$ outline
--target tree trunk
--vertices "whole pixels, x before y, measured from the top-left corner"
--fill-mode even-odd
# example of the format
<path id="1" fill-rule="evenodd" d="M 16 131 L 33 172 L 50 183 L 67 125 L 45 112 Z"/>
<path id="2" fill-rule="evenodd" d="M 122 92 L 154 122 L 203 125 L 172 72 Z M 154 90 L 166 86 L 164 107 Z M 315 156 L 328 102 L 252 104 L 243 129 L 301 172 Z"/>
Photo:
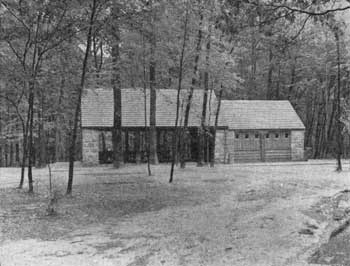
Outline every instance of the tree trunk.
<path id="1" fill-rule="evenodd" d="M 312 96 L 311 92 L 310 90 L 310 97 L 307 98 L 311 100 L 310 102 L 307 106 L 307 110 L 312 109 L 309 111 L 307 111 L 308 116 L 306 126 L 307 126 L 306 135 L 306 143 L 311 146 L 313 145 L 313 139 L 312 139 L 315 121 L 316 113 L 316 107 L 315 107 L 317 99 L 317 92 L 314 92 Z"/>
<path id="2" fill-rule="evenodd" d="M 26 123 L 25 123 L 23 118 L 21 118 L 22 130 L 23 139 L 22 148 L 22 157 L 21 170 L 21 174 L 20 183 L 18 187 L 20 189 L 22 189 L 23 188 L 25 172 L 26 160 L 28 156 L 27 151 L 28 130 L 29 124 L 29 111 L 27 115 Z"/>
<path id="3" fill-rule="evenodd" d="M 341 161 L 342 151 L 342 135 L 341 130 L 342 132 L 341 113 L 341 79 L 340 56 L 340 48 L 339 33 L 337 28 L 335 31 L 335 37 L 337 49 L 337 96 L 336 94 L 337 108 L 336 118 L 337 126 L 337 171 L 342 171 L 342 165 Z"/>
<path id="4" fill-rule="evenodd" d="M 206 125 L 208 96 L 209 86 L 209 60 L 211 45 L 211 26 L 209 26 L 208 40 L 206 46 L 206 70 L 204 74 L 204 91 L 202 107 L 201 121 L 201 125 L 199 133 L 198 150 L 198 159 L 197 166 L 203 166 L 204 162 L 204 148 L 207 131 Z"/>
<path id="5" fill-rule="evenodd" d="M 191 86 L 188 94 L 186 103 L 184 120 L 183 131 L 182 133 L 183 137 L 181 140 L 180 147 L 180 164 L 181 168 L 185 168 L 186 160 L 185 156 L 186 150 L 185 151 L 186 147 L 185 144 L 188 137 L 187 127 L 188 127 L 189 116 L 192 100 L 194 89 L 197 85 L 198 71 L 198 64 L 200 55 L 202 38 L 202 31 L 203 15 L 201 11 L 200 16 L 199 27 L 197 37 L 196 48 L 196 52 L 194 62 L 193 74 L 191 82 Z"/>
<path id="6" fill-rule="evenodd" d="M 149 128 L 147 124 L 147 94 L 146 75 L 146 53 L 144 36 L 142 37 L 143 53 L 143 58 L 142 56 L 143 62 L 143 82 L 144 102 L 144 131 L 145 137 L 144 139 L 146 143 L 146 147 L 147 165 L 148 175 L 151 176 L 150 157 L 150 133 Z"/>
<path id="7" fill-rule="evenodd" d="M 254 94 L 256 94 L 256 81 L 257 61 L 257 40 L 256 35 L 257 37 L 257 33 L 255 30 L 255 12 L 250 13 L 249 21 L 251 32 L 251 56 L 250 60 L 251 62 L 251 66 L 249 78 L 248 96 L 248 100 L 254 98 Z"/>
<path id="8" fill-rule="evenodd" d="M 29 133 L 28 146 L 28 180 L 29 188 L 28 192 L 33 194 L 33 182 L 32 167 L 35 162 L 35 154 L 33 142 L 33 132 L 34 122 L 33 124 L 34 116 L 34 101 L 35 93 L 36 79 L 39 69 L 39 58 L 38 54 L 40 51 L 40 43 L 38 42 L 39 30 L 39 25 L 42 18 L 42 13 L 38 11 L 36 25 L 36 29 L 34 37 L 34 49 L 32 57 L 29 86 L 28 108 L 29 116 L 29 120 L 28 129 Z"/>
<path id="9" fill-rule="evenodd" d="M 93 0 L 93 3 L 90 17 L 89 22 L 88 35 L 87 33 L 86 46 L 85 53 L 82 66 L 82 70 L 80 83 L 77 90 L 78 97 L 76 106 L 75 110 L 74 121 L 72 136 L 71 143 L 69 151 L 69 172 L 67 190 L 66 194 L 71 194 L 72 192 L 73 176 L 74 168 L 75 152 L 76 138 L 77 140 L 78 124 L 80 115 L 81 103 L 82 94 L 85 82 L 85 77 L 87 69 L 88 62 L 88 58 L 90 53 L 92 33 L 97 5 L 97 0 Z"/>
<path id="10" fill-rule="evenodd" d="M 25 128 L 23 125 L 23 133 L 22 154 L 21 172 L 20 184 L 19 184 L 18 188 L 22 189 L 23 187 L 25 173 L 25 169 L 27 154 L 27 147 L 28 129 L 28 121 L 29 123 L 28 116 Z"/>
<path id="11" fill-rule="evenodd" d="M 188 22 L 189 12 L 187 7 L 186 9 L 186 13 L 185 17 L 184 28 L 183 43 L 181 51 L 179 67 L 179 73 L 178 88 L 177 92 L 176 111 L 175 124 L 173 140 L 172 147 L 172 159 L 170 175 L 169 183 L 172 183 L 173 179 L 174 167 L 177 155 L 178 143 L 178 123 L 179 117 L 180 99 L 180 95 L 182 87 L 182 81 L 183 69 L 184 57 L 186 46 L 187 40 Z"/>
<path id="12" fill-rule="evenodd" d="M 319 142 L 321 134 L 321 130 L 322 126 L 321 125 L 321 121 L 322 107 L 320 103 L 318 101 L 318 108 L 317 117 L 316 126 L 316 130 L 314 138 L 314 153 L 313 157 L 315 158 L 319 158 L 320 149 Z"/>
<path id="13" fill-rule="evenodd" d="M 327 138 L 327 94 L 326 96 L 327 88 L 327 81 L 326 83 L 323 90 L 322 91 L 322 111 L 323 109 L 322 116 L 322 124 L 320 140 L 320 157 L 323 158 L 325 157 L 325 153 Z"/>
<path id="14" fill-rule="evenodd" d="M 34 83 L 32 80 L 29 84 L 29 96 L 28 100 L 29 108 L 28 110 L 29 114 L 28 113 L 29 120 L 28 129 L 29 133 L 28 146 L 28 180 L 29 188 L 28 192 L 31 193 L 33 192 L 33 180 L 32 169 L 34 153 L 33 140 L 33 126 L 34 106 Z"/>
<path id="15" fill-rule="evenodd" d="M 215 116 L 215 121 L 214 128 L 212 134 L 212 142 L 211 140 L 212 148 L 212 153 L 210 159 L 210 166 L 213 167 L 214 167 L 215 161 L 215 151 L 216 133 L 218 125 L 219 115 L 220 113 L 221 103 L 223 91 L 222 85 L 221 83 L 221 88 L 219 92 L 218 99 L 217 108 Z"/>
<path id="16" fill-rule="evenodd" d="M 61 123 L 61 119 L 60 115 L 62 100 L 63 95 L 63 91 L 65 80 L 66 79 L 62 78 L 61 83 L 60 92 L 58 102 L 58 112 L 55 119 L 55 161 L 61 161 L 62 159 L 62 142 Z"/>
<path id="17" fill-rule="evenodd" d="M 334 136 L 334 122 L 336 114 L 337 105 L 335 99 L 333 99 L 332 105 L 332 109 L 331 114 L 329 120 L 328 128 L 327 133 L 328 138 L 327 139 L 327 153 L 331 147 Z"/>
<path id="18" fill-rule="evenodd" d="M 113 88 L 114 110 L 114 120 L 112 133 L 113 149 L 113 164 L 115 168 L 119 168 L 123 161 L 122 150 L 122 103 L 121 99 L 122 95 L 121 91 L 120 72 L 120 53 L 119 49 L 120 41 L 119 16 L 119 8 L 114 4 L 112 9 L 113 27 L 112 25 L 113 34 L 112 32 L 113 39 L 111 56 L 112 56 L 113 65 L 112 84 Z"/>
<path id="19" fill-rule="evenodd" d="M 150 85 L 150 157 L 151 164 L 158 164 L 157 147 L 157 141 L 156 120 L 156 90 L 153 85 Z M 150 75 L 152 81 L 153 78 L 154 76 L 154 67 L 152 63 L 150 63 Z M 154 82 L 151 81 L 150 83 L 150 84 Z"/>
<path id="20" fill-rule="evenodd" d="M 211 161 L 211 155 L 210 148 L 212 144 L 213 131 L 211 127 L 210 126 L 211 120 L 210 120 L 212 112 L 211 107 L 213 90 L 213 86 L 210 87 L 209 101 L 209 105 L 208 110 L 209 114 L 207 124 L 206 123 L 207 129 L 207 133 L 205 137 L 205 154 L 206 158 L 205 160 L 209 165 Z"/>
<path id="21" fill-rule="evenodd" d="M 291 66 L 291 77 L 288 93 L 288 99 L 291 100 L 292 98 L 292 96 L 294 89 L 296 77 L 296 68 L 297 60 L 296 56 L 293 56 L 293 62 Z"/>
<path id="22" fill-rule="evenodd" d="M 274 67 L 273 64 L 273 55 L 271 47 L 269 50 L 269 67 L 267 75 L 267 85 L 266 98 L 267 100 L 271 100 L 272 98 L 272 76 Z"/>
<path id="23" fill-rule="evenodd" d="M 279 61 L 278 68 L 278 75 L 276 87 L 275 94 L 275 99 L 278 100 L 280 99 L 280 91 L 281 75 L 281 64 Z"/>
<path id="24" fill-rule="evenodd" d="M 144 113 L 145 129 L 145 133 L 146 149 L 147 163 L 148 175 L 151 176 L 150 157 L 150 133 L 149 128 L 147 125 L 147 95 L 146 90 L 147 92 L 145 81 L 144 83 Z M 144 71 L 145 73 L 145 69 L 144 67 Z"/>
<path id="25" fill-rule="evenodd" d="M 38 167 L 45 167 L 46 165 L 46 156 L 47 158 L 46 149 L 46 139 L 44 127 L 44 117 L 43 119 L 44 113 L 44 97 L 43 90 L 44 92 L 43 88 L 41 91 L 41 95 L 40 99 L 41 103 L 40 104 L 39 117 L 39 129 L 38 150 L 39 154 L 38 159 Z"/>
<path id="26" fill-rule="evenodd" d="M 154 31 L 152 34 L 150 48 L 151 50 L 151 56 L 149 64 L 150 86 L 150 139 L 149 137 L 150 143 L 150 160 L 151 164 L 158 164 L 157 147 L 157 142 L 156 119 L 156 69 L 155 54 L 156 40 L 154 35 Z"/>
<path id="27" fill-rule="evenodd" d="M 332 108 L 331 113 L 327 120 L 328 124 L 327 125 L 327 135 L 325 151 L 325 152 L 323 153 L 328 154 L 330 147 L 331 142 L 333 138 L 333 131 L 334 133 L 333 126 L 334 116 L 336 107 L 334 99 L 333 98 L 332 104 Z M 329 106 L 331 99 L 331 91 L 334 85 L 335 77 L 334 75 L 331 75 L 330 78 L 327 95 L 327 106 Z M 327 112 L 328 110 L 330 108 L 327 108 Z"/>

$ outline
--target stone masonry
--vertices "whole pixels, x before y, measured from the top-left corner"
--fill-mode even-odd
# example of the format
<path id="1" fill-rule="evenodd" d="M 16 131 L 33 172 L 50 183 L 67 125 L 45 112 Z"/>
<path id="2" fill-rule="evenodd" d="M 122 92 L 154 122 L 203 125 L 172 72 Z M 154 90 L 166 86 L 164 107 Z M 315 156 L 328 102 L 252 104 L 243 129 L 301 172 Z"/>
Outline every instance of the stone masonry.
<path id="1" fill-rule="evenodd" d="M 99 136 L 100 132 L 98 130 L 88 129 L 83 129 L 82 133 L 83 141 L 82 146 L 82 150 L 83 164 L 86 165 L 97 165 L 99 162 Z"/>
<path id="2" fill-rule="evenodd" d="M 217 130 L 215 144 L 215 160 L 219 163 L 233 163 L 234 149 L 234 131 L 225 129 L 227 130 Z"/>
<path id="3" fill-rule="evenodd" d="M 215 143 L 215 161 L 219 163 L 224 163 L 225 161 L 226 155 L 225 157 L 226 151 L 226 131 L 224 130 L 217 130 L 216 134 Z"/>
<path id="4" fill-rule="evenodd" d="M 303 130 L 292 130 L 291 133 L 291 157 L 292 161 L 297 161 L 304 160 L 304 135 L 305 131 Z"/>
<path id="5" fill-rule="evenodd" d="M 234 143 L 235 135 L 233 130 L 225 129 L 227 130 L 217 130 L 216 134 L 215 153 L 215 158 L 216 162 L 221 163 L 234 163 Z M 97 165 L 99 162 L 100 140 L 100 136 L 102 132 L 98 130 L 88 129 L 83 129 L 83 143 L 82 147 L 83 159 L 83 165 Z M 304 160 L 304 130 L 291 130 L 291 157 L 292 161 L 297 161 Z M 111 132 L 106 131 L 104 132 L 105 138 L 106 149 L 112 149 L 111 136 Z"/>
<path id="6" fill-rule="evenodd" d="M 232 130 L 227 130 L 226 139 L 226 163 L 230 163 L 229 164 L 234 162 L 234 146 L 235 132 Z"/>

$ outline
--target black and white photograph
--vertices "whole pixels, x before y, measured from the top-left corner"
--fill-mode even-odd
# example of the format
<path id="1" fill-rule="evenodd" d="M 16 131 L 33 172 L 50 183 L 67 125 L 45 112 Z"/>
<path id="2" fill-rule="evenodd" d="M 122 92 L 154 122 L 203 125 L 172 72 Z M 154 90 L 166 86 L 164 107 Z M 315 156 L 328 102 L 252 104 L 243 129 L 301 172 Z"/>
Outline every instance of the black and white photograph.
<path id="1" fill-rule="evenodd" d="M 0 266 L 326 266 L 350 266 L 350 0 L 0 0 Z"/>

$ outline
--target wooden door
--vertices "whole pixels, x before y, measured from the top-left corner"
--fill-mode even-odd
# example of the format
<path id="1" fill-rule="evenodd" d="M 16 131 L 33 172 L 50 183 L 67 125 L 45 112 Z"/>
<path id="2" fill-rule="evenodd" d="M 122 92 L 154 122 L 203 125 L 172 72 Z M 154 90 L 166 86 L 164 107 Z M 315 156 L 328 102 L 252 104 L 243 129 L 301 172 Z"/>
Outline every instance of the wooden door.
<path id="1" fill-rule="evenodd" d="M 262 156 L 261 151 L 262 147 L 261 145 L 260 136 L 259 132 L 251 131 L 239 131 L 235 133 L 234 146 L 234 162 L 257 162 L 262 160 Z"/>
<path id="2" fill-rule="evenodd" d="M 279 131 L 275 130 L 277 131 L 270 131 L 266 133 L 265 134 L 264 139 L 265 137 L 265 160 L 268 161 L 286 161 L 291 160 L 291 146 L 290 131 Z"/>

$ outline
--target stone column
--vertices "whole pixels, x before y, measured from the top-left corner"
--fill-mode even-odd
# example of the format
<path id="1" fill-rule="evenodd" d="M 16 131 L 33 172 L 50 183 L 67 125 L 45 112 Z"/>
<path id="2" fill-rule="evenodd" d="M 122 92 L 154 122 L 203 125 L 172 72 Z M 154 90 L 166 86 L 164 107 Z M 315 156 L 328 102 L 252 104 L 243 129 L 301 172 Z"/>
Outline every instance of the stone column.
<path id="1" fill-rule="evenodd" d="M 227 148 L 226 163 L 230 164 L 233 163 L 234 163 L 234 150 L 235 132 L 232 130 L 227 130 L 226 133 L 226 142 Z"/>
<path id="2" fill-rule="evenodd" d="M 223 130 L 218 130 L 216 131 L 215 142 L 215 152 L 214 154 L 215 158 L 215 162 L 220 163 L 225 163 L 225 151 L 226 149 L 225 144 L 226 146 L 225 139 L 225 131 Z"/>
<path id="3" fill-rule="evenodd" d="M 90 129 L 82 129 L 82 150 L 83 164 L 88 166 L 89 165 L 95 165 L 99 164 L 99 132 L 98 130 Z"/>
<path id="4" fill-rule="evenodd" d="M 292 161 L 297 161 L 304 160 L 304 135 L 305 131 L 303 130 L 292 130 L 291 133 L 291 157 Z"/>

